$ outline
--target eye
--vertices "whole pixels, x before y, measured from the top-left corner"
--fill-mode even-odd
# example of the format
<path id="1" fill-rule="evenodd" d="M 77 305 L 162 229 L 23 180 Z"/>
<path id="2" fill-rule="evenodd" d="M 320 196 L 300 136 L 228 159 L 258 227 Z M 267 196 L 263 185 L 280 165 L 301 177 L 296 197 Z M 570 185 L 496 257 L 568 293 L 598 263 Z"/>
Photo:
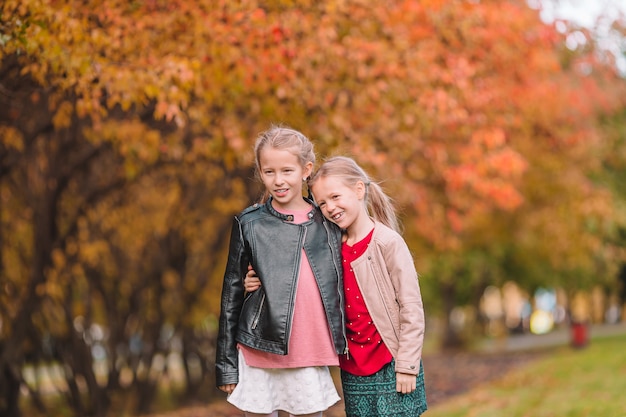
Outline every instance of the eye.
<path id="1" fill-rule="evenodd" d="M 317 204 L 319 205 L 320 209 L 321 208 L 325 207 L 326 203 L 325 202 L 321 202 Z"/>

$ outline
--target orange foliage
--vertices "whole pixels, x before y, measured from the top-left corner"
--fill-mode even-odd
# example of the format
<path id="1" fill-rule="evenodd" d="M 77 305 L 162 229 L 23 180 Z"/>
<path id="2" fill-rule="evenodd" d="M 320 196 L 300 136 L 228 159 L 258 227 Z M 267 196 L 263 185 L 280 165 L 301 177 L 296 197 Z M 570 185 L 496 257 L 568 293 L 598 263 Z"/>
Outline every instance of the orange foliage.
<path id="1" fill-rule="evenodd" d="M 255 134 L 272 122 L 287 122 L 316 139 L 320 154 L 350 152 L 387 182 L 387 188 L 415 219 L 407 226 L 428 246 L 440 251 L 461 247 L 469 234 L 478 235 L 485 218 L 533 207 L 531 171 L 540 171 L 549 178 L 554 163 L 562 169 L 585 171 L 594 164 L 586 157 L 602 144 L 595 125 L 596 116 L 624 106 L 624 82 L 590 55 L 583 54 L 568 67 L 563 67 L 560 52 L 566 35 L 540 21 L 539 14 L 523 1 L 490 2 L 446 1 L 412 1 L 374 3 L 356 0 L 313 2 L 297 7 L 270 1 L 186 0 L 131 2 L 116 0 L 64 1 L 6 0 L 2 14 L 12 38 L 4 43 L 0 57 L 19 56 L 23 72 L 54 91 L 49 99 L 57 130 L 68 127 L 74 115 L 91 121 L 89 140 L 108 140 L 131 161 L 125 168 L 134 173 L 136 160 L 151 162 L 164 155 L 176 161 L 191 161 L 208 156 L 230 168 L 251 163 L 250 147 Z M 169 136 L 151 127 L 140 127 L 146 120 L 106 121 L 117 110 L 133 114 L 146 112 L 179 128 Z M 561 192 L 579 195 L 588 184 L 571 182 Z M 184 137 L 193 145 L 189 154 L 177 143 Z M 21 142 L 17 135 L 8 135 L 12 144 Z M 544 155 L 554 152 L 560 154 L 553 160 Z"/>
<path id="2" fill-rule="evenodd" d="M 147 347 L 160 345 L 159 330 L 166 322 L 182 334 L 211 333 L 210 313 L 216 313 L 230 217 L 254 198 L 252 145 L 256 134 L 272 123 L 287 123 L 313 138 L 319 155 L 349 153 L 364 165 L 401 206 L 407 236 L 421 263 L 439 257 L 455 260 L 437 282 L 452 283 L 476 252 L 496 265 L 507 250 L 531 266 L 542 256 L 557 270 L 592 270 L 603 251 L 606 225 L 616 217 L 611 195 L 589 179 L 605 146 L 597 119 L 626 106 L 626 82 L 592 53 L 563 50 L 565 35 L 543 22 L 526 1 L 404 0 L 395 2 L 343 1 L 179 0 L 4 0 L 0 5 L 0 185 L 2 242 L 0 302 L 5 335 L 12 336 L 6 360 L 20 359 L 22 346 L 39 330 L 62 338 L 76 325 L 75 318 L 109 323 L 113 353 L 141 328 Z M 28 321 L 30 329 L 12 325 Z"/>

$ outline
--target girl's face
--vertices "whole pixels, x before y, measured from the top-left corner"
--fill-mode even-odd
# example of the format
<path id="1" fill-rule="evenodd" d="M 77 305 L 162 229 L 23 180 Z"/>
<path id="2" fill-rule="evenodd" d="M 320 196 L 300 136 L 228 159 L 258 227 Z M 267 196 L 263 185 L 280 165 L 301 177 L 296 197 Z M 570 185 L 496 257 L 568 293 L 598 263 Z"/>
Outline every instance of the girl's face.
<path id="1" fill-rule="evenodd" d="M 318 178 L 312 187 L 312 192 L 322 212 L 326 218 L 335 223 L 342 229 L 349 229 L 358 220 L 361 215 L 367 216 L 367 212 L 363 203 L 365 188 L 363 183 L 359 182 L 354 186 L 348 186 L 339 177 L 329 176 Z"/>
<path id="2" fill-rule="evenodd" d="M 299 210 L 305 208 L 308 204 L 302 199 L 303 179 L 311 174 L 313 164 L 310 162 L 303 167 L 296 155 L 288 150 L 266 147 L 259 152 L 259 162 L 260 176 L 264 185 L 273 198 L 276 209 L 295 210 Z"/>

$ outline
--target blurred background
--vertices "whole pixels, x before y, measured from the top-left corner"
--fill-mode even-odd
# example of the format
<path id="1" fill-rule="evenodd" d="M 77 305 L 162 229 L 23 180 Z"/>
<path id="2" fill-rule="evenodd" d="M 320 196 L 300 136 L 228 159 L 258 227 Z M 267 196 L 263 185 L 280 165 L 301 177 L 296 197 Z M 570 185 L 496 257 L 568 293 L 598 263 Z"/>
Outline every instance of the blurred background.
<path id="1" fill-rule="evenodd" d="M 588 325 L 622 323 L 626 318 L 626 22 L 621 1 L 493 0 L 315 1 L 145 0 L 3 0 L 0 15 L 0 416 L 62 415 L 75 416 L 137 415 L 218 399 L 214 384 L 214 352 L 217 316 L 232 216 L 258 199 L 262 189 L 254 177 L 252 147 L 257 134 L 277 122 L 300 130 L 315 143 L 318 160 L 338 154 L 354 156 L 395 200 L 420 277 L 428 324 L 426 342 L 430 351 L 456 351 L 515 334 L 545 334 L 567 327 Z"/>

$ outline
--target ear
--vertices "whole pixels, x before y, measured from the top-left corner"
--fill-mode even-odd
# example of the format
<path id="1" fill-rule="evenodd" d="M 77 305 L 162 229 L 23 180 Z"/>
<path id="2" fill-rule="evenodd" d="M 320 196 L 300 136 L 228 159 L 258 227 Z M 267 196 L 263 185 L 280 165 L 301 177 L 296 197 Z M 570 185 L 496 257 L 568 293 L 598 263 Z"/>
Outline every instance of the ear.
<path id="1" fill-rule="evenodd" d="M 366 186 L 365 186 L 364 182 L 360 181 L 356 181 L 358 182 L 355 185 L 355 191 L 359 200 L 360 200 L 364 199 L 366 190 Z"/>
<path id="2" fill-rule="evenodd" d="M 303 179 L 307 179 L 311 176 L 313 169 L 313 164 L 312 162 L 308 162 L 304 165 L 303 170 Z"/>

